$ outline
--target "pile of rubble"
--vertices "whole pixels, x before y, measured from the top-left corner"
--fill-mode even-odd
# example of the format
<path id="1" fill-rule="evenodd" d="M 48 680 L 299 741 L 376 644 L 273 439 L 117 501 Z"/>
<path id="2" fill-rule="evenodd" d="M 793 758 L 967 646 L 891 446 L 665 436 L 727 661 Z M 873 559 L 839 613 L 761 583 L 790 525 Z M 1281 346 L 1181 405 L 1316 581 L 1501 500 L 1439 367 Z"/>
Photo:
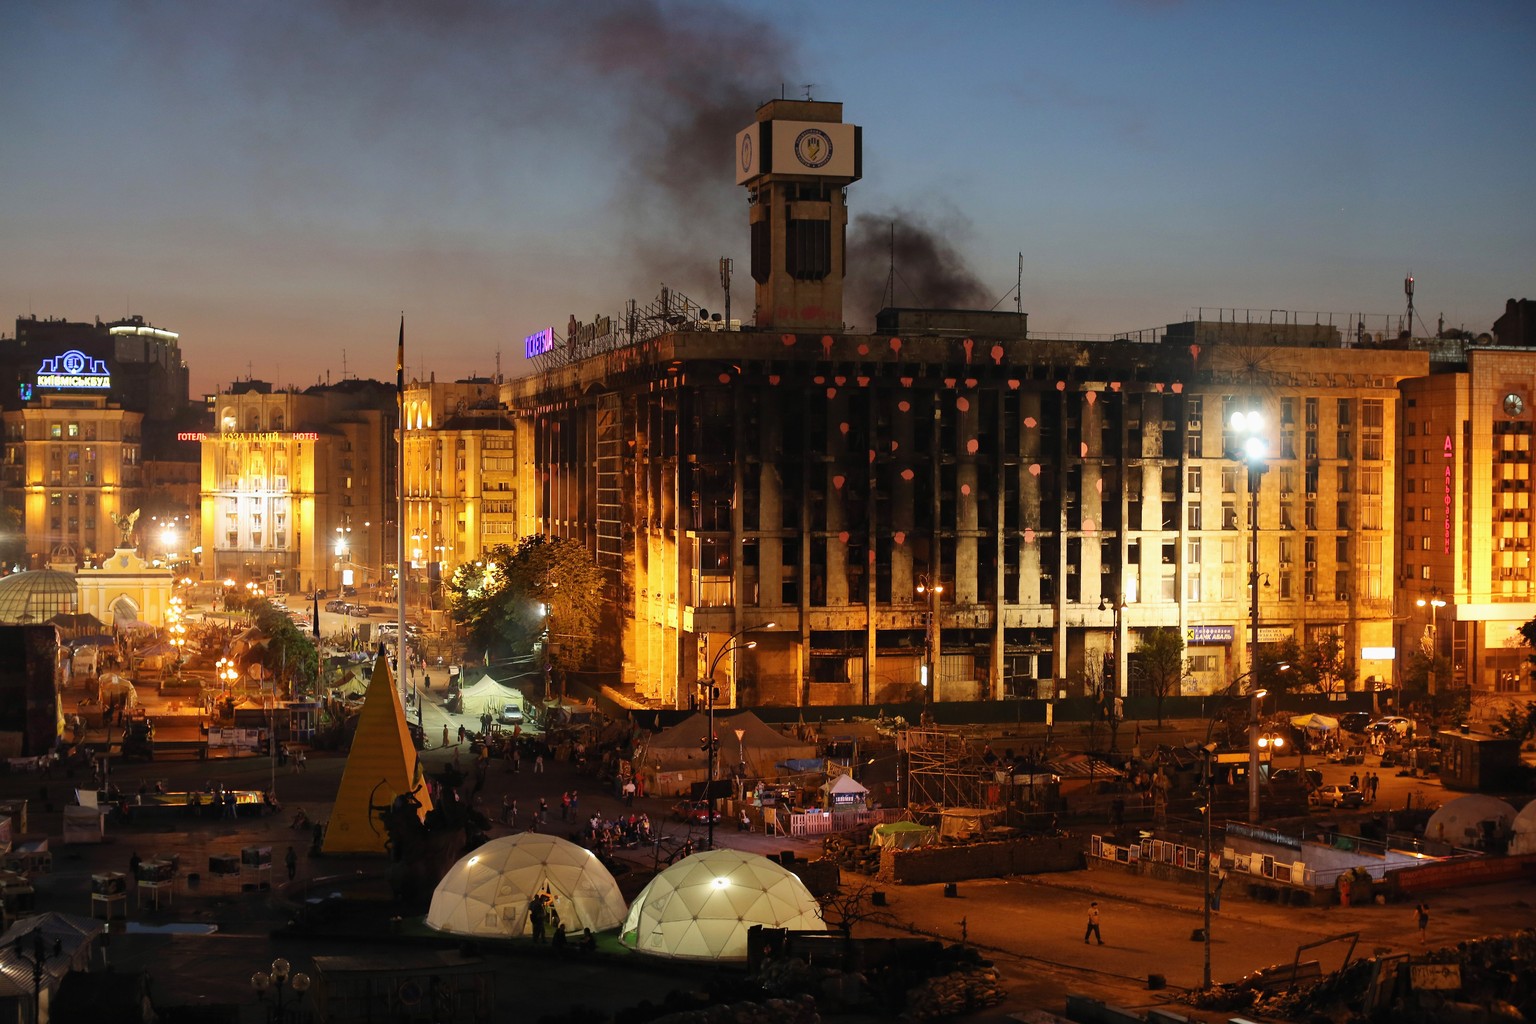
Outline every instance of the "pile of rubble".
<path id="1" fill-rule="evenodd" d="M 1452 1020 L 1505 1021 L 1536 1021 L 1536 931 L 1525 930 L 1511 934 L 1490 936 L 1410 956 L 1394 956 L 1358 960 L 1313 982 L 1271 993 L 1254 984 L 1219 986 L 1205 992 L 1191 991 L 1184 1000 L 1202 1009 L 1244 1012 L 1258 1017 L 1293 1020 L 1388 1014 L 1396 1024 Z"/>
<path id="2" fill-rule="evenodd" d="M 1005 995 L 999 981 L 998 971 L 991 967 L 974 966 L 960 969 L 952 973 L 931 978 L 907 993 L 908 1005 L 900 1019 L 904 1021 L 926 1021 L 959 1016 L 1002 1003 Z"/>
<path id="3" fill-rule="evenodd" d="M 814 999 L 807 994 L 796 998 L 771 998 L 758 1002 L 745 1001 L 732 1003 L 720 1003 L 703 1008 L 678 1012 L 652 1018 L 650 1024 L 821 1024 Z"/>

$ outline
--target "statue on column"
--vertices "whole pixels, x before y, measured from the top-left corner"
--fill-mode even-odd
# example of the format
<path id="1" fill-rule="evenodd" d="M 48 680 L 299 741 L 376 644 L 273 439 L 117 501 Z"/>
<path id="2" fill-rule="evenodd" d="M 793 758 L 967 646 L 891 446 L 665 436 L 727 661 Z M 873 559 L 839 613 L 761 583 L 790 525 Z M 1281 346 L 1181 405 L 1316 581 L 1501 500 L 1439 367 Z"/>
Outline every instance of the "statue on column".
<path id="1" fill-rule="evenodd" d="M 112 514 L 111 519 L 120 532 L 121 537 L 119 547 L 124 548 L 132 546 L 132 534 L 142 509 L 135 509 L 126 515 L 118 514 Z"/>

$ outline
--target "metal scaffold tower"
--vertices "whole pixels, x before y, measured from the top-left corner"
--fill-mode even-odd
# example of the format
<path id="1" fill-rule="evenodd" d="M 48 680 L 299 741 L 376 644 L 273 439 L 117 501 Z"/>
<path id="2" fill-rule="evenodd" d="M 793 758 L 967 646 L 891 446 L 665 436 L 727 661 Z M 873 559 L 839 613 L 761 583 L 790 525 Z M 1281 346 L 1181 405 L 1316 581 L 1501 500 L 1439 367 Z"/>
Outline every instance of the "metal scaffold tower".
<path id="1" fill-rule="evenodd" d="M 982 806 L 980 765 L 970 750 L 965 733 L 958 728 L 919 727 L 906 729 L 905 740 L 908 762 L 909 808 L 915 813 L 938 813 L 945 809 Z"/>

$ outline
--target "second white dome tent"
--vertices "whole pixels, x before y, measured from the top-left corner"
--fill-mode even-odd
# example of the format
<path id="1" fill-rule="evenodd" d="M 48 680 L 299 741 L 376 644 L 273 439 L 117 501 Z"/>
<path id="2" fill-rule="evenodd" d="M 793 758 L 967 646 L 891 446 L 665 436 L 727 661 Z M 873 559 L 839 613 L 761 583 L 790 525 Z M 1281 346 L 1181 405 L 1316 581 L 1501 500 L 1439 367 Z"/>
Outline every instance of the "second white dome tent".
<path id="1" fill-rule="evenodd" d="M 805 931 L 826 931 L 817 902 L 798 876 L 761 855 L 728 849 L 718 849 L 689 856 L 659 873 L 632 902 L 622 933 L 623 944 L 642 953 L 676 959 L 739 961 L 747 959 L 747 933 L 753 925 Z"/>

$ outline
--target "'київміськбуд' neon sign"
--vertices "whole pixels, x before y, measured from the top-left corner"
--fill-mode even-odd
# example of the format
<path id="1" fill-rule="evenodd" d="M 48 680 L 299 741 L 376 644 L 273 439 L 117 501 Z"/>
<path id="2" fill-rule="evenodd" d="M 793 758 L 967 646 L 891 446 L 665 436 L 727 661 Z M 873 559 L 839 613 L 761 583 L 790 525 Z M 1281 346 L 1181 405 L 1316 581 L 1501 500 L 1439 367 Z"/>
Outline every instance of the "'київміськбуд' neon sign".
<path id="1" fill-rule="evenodd" d="M 111 388 L 111 377 L 104 360 L 89 356 L 77 350 L 69 350 L 61 355 L 44 359 L 37 372 L 36 385 L 40 388 L 105 390 Z"/>

